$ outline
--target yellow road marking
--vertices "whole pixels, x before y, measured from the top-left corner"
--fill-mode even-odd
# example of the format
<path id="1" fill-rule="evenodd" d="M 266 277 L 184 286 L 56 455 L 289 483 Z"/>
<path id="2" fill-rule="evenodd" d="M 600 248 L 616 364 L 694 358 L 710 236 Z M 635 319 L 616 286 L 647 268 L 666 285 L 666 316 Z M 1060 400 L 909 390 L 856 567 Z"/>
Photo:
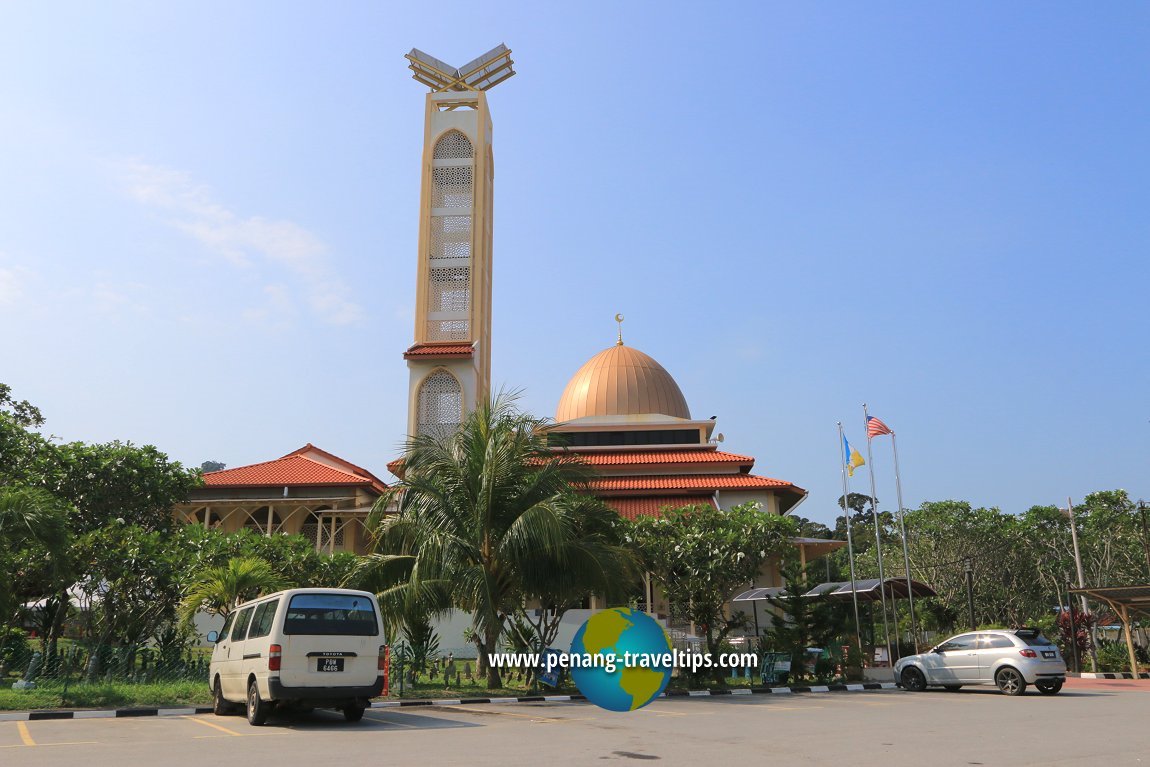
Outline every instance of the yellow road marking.
<path id="1" fill-rule="evenodd" d="M 215 729 L 233 736 L 243 736 L 243 734 L 224 727 L 206 720 L 188 716 L 184 716 L 183 719 L 208 727 Z"/>
<path id="2" fill-rule="evenodd" d="M 78 745 L 93 745 L 99 743 L 96 741 L 77 741 L 73 742 L 43 743 L 38 744 L 34 744 L 38 747 L 65 746 Z M 27 744 L 13 744 L 0 746 L 0 749 L 13 748 L 21 748 L 26 747 Z"/>
<path id="3" fill-rule="evenodd" d="M 24 746 L 34 746 L 37 744 L 32 737 L 25 722 L 23 721 L 17 721 L 17 729 L 21 738 L 22 742 Z"/>

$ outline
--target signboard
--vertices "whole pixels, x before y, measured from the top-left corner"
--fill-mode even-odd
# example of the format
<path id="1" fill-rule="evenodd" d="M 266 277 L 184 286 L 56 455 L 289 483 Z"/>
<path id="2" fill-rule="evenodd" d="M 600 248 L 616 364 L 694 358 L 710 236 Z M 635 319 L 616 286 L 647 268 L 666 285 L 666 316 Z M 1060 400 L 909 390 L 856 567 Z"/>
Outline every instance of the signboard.
<path id="1" fill-rule="evenodd" d="M 541 666 L 538 670 L 538 678 L 541 683 L 553 688 L 558 686 L 561 669 L 559 663 L 560 651 L 548 647 L 541 655 Z M 550 667 L 550 671 L 546 670 Z"/>

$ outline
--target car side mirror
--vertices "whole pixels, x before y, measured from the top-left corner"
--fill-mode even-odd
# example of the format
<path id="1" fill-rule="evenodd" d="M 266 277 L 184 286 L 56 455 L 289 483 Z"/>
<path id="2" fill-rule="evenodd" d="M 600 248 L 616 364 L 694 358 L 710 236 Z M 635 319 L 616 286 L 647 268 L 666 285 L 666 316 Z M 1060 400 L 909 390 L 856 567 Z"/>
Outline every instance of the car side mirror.
<path id="1" fill-rule="evenodd" d="M 213 630 L 207 633 L 206 639 L 208 643 L 216 644 L 219 640 L 219 635 L 217 631 Z"/>
<path id="2" fill-rule="evenodd" d="M 943 652 L 940 648 L 940 647 L 935 646 L 937 647 L 932 648 L 930 652 L 933 653 L 941 654 Z"/>

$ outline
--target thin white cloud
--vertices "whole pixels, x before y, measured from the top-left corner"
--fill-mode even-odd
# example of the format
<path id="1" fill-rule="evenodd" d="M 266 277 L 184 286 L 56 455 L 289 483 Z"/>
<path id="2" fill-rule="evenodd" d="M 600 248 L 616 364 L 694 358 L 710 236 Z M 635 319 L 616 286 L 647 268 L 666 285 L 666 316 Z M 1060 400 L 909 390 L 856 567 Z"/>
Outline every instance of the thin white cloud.
<path id="1" fill-rule="evenodd" d="M 316 316 L 331 324 L 348 324 L 358 321 L 362 315 L 362 308 L 346 298 L 349 291 L 345 283 L 332 273 L 328 260 L 328 247 L 323 241 L 302 227 L 290 221 L 240 215 L 214 200 L 206 186 L 195 183 L 186 173 L 133 160 L 121 164 L 129 195 L 142 204 L 165 211 L 171 216 L 170 224 L 238 267 L 271 267 L 288 271 L 296 288 Z M 288 286 L 277 284 L 268 287 L 269 302 L 257 312 L 259 320 L 266 318 L 265 312 L 288 309 L 294 304 Z"/>
<path id="2" fill-rule="evenodd" d="M 26 288 L 30 275 L 29 269 L 19 266 L 0 266 L 0 308 L 13 307 L 20 304 L 26 293 Z"/>

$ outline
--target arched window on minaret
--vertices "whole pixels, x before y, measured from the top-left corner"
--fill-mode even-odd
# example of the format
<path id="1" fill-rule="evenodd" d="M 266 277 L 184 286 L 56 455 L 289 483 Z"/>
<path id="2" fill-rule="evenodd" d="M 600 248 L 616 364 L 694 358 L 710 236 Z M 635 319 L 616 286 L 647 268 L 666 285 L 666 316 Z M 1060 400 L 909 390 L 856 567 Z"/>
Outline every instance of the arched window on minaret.
<path id="1" fill-rule="evenodd" d="M 470 341 L 471 279 L 471 258 L 474 193 L 474 146 L 467 136 L 458 130 L 449 130 L 438 139 L 433 150 L 429 248 L 428 320 L 427 337 L 429 341 Z"/>
<path id="2" fill-rule="evenodd" d="M 460 383 L 450 372 L 440 369 L 425 378 L 419 389 L 417 435 L 428 435 L 438 437 L 446 437 L 455 431 L 460 424 L 463 412 L 463 395 Z"/>

